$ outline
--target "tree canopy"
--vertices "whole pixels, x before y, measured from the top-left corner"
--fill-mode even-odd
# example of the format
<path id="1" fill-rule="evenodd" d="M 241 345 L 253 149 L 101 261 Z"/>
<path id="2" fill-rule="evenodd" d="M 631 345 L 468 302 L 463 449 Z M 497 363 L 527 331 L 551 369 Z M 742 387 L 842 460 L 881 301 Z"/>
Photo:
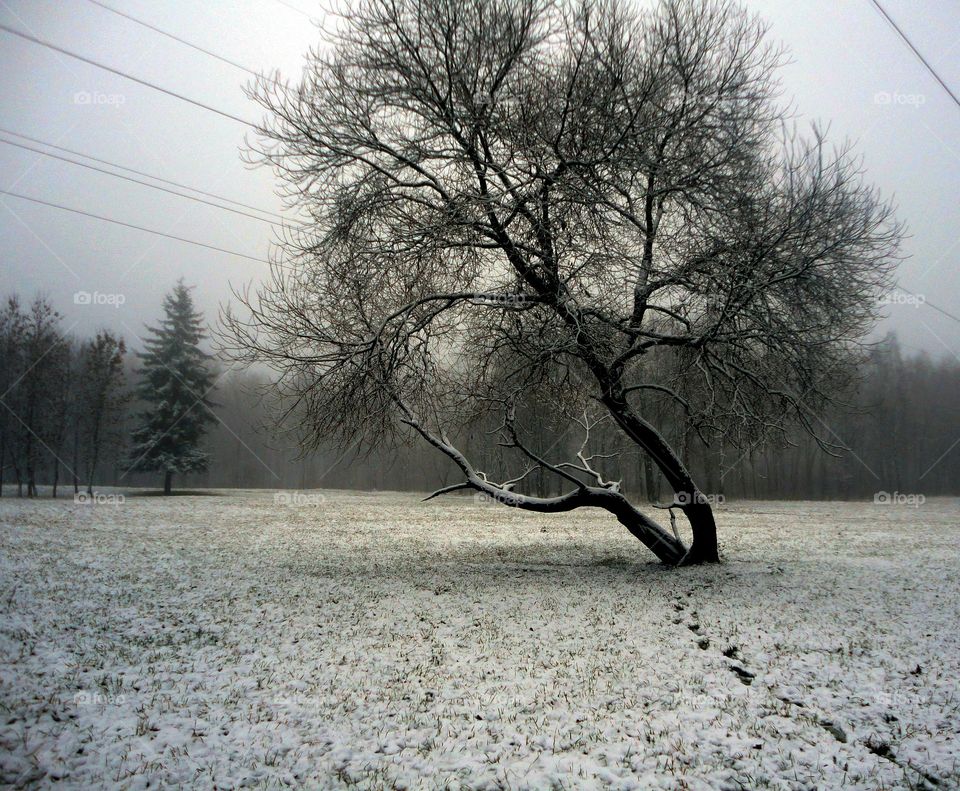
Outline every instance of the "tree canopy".
<path id="1" fill-rule="evenodd" d="M 342 16 L 331 47 L 315 50 L 299 84 L 264 77 L 251 93 L 268 112 L 252 157 L 277 169 L 289 200 L 309 213 L 312 223 L 285 236 L 267 285 L 244 296 L 250 315 L 227 314 L 226 323 L 240 356 L 270 363 L 280 372 L 280 388 L 318 441 L 333 434 L 383 439 L 406 424 L 454 461 L 464 473 L 463 484 L 516 507 L 564 511 L 584 504 L 607 507 L 667 562 L 714 560 L 717 555 L 713 513 L 679 455 L 648 417 L 646 404 L 663 401 L 679 409 L 704 440 L 721 432 L 734 445 L 780 436 L 795 422 L 819 436 L 815 412 L 830 400 L 878 312 L 878 298 L 889 285 L 901 229 L 847 145 L 831 146 L 819 126 L 802 136 L 789 123 L 775 76 L 784 54 L 768 41 L 764 24 L 735 3 L 709 0 L 665 0 L 647 11 L 616 0 L 358 0 Z M 581 423 L 586 435 L 597 420 L 609 419 L 654 460 L 694 530 L 690 551 L 630 505 L 587 449 L 576 459 L 559 463 L 526 442 L 518 408 L 536 402 Z M 446 438 L 450 427 L 495 415 L 501 444 L 515 452 L 520 472 L 508 482 L 492 483 Z M 533 468 L 556 474 L 571 490 L 559 499 L 518 492 Z"/>

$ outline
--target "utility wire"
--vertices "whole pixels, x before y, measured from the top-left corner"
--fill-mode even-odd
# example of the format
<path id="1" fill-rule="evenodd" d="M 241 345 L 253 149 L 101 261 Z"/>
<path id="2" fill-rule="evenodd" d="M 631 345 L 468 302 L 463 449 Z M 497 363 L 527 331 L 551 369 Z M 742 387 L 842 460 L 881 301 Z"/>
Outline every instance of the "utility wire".
<path id="1" fill-rule="evenodd" d="M 270 261 L 201 242 L 160 231 L 73 208 L 35 198 L 7 190 L 0 190 L 0 194 L 9 195 L 23 200 L 89 217 L 171 239 L 212 250 L 225 253 L 257 262 L 270 264 Z"/>
<path id="2" fill-rule="evenodd" d="M 193 43 L 143 20 L 137 18 L 123 11 L 114 8 L 98 0 L 87 0 L 91 3 L 107 11 L 124 18 L 195 50 L 243 71 L 257 78 L 261 76 L 258 72 L 239 63 Z"/>
<path id="3" fill-rule="evenodd" d="M 907 45 L 918 59 L 935 79 L 958 107 L 960 107 L 960 99 L 948 86 L 902 30 L 882 6 L 878 0 L 871 0 L 871 2 L 879 12 Z"/>
<path id="4" fill-rule="evenodd" d="M 240 117 L 216 108 L 146 80 L 136 77 L 87 57 L 83 56 L 31 35 L 10 27 L 4 24 L 0 24 L 0 30 L 93 66 L 103 70 L 209 111 L 252 128 L 256 129 L 256 125 L 251 122 Z"/>
<path id="5" fill-rule="evenodd" d="M 132 168 L 73 149 L 65 147 L 1 127 L 0 133 L 14 136 L 40 145 L 104 164 L 111 167 L 204 195 L 228 203 L 275 217 L 286 222 L 304 224 L 302 220 L 286 217 L 279 213 L 263 209 L 216 194 Z"/>
<path id="6" fill-rule="evenodd" d="M 884 8 L 878 0 L 871 0 L 872 4 L 887 22 L 907 45 L 916 57 L 939 84 L 957 106 L 960 107 L 960 99 L 946 83 Z M 930 302 L 923 297 L 923 303 L 938 312 L 960 323 L 960 317 Z M 912 296 L 920 298 L 921 296 L 901 286 L 896 286 L 899 290 Z"/>
<path id="7" fill-rule="evenodd" d="M 302 15 L 307 18 L 312 22 L 315 18 L 307 12 L 290 3 L 285 0 L 274 0 L 285 7 Z"/>
<path id="8" fill-rule="evenodd" d="M 226 206 L 201 198 L 181 193 L 171 189 L 117 173 L 96 166 L 81 162 L 56 154 L 38 149 L 31 146 L 0 138 L 0 143 L 13 146 L 101 173 L 158 190 L 180 197 L 198 202 L 279 227 L 285 227 L 283 223 Z"/>
<path id="9" fill-rule="evenodd" d="M 930 302 L 923 296 L 898 285 L 894 287 L 900 291 L 917 298 L 922 301 L 922 304 L 926 305 L 936 311 L 960 323 L 960 317 L 957 316 L 945 310 Z"/>

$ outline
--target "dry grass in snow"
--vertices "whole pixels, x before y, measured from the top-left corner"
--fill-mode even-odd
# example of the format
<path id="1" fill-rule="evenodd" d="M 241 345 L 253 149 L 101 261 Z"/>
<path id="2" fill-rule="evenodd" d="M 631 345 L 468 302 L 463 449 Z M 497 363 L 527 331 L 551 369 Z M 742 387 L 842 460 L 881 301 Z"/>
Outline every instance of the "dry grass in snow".
<path id="1" fill-rule="evenodd" d="M 212 497 L 129 497 L 123 505 L 77 505 L 67 502 L 0 500 L 0 783 L 23 786 L 408 788 L 855 789 L 960 787 L 960 645 L 960 506 L 955 500 L 929 500 L 918 508 L 875 504 L 733 503 L 718 510 L 726 563 L 715 567 L 667 571 L 603 512 L 539 517 L 460 497 L 423 504 L 413 495 L 328 492 L 280 501 L 270 492 L 225 492 Z"/>

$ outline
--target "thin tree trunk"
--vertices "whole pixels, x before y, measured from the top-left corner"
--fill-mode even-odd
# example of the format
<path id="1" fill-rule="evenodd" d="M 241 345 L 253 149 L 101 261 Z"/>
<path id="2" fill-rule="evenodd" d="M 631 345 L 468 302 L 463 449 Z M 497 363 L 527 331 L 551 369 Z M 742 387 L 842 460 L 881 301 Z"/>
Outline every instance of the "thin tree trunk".
<path id="1" fill-rule="evenodd" d="M 648 455 L 644 454 L 642 461 L 642 465 L 644 477 L 644 487 L 646 491 L 647 498 L 649 502 L 658 502 L 660 497 L 659 488 L 659 482 L 656 478 L 652 461 Z"/>
<path id="2" fill-rule="evenodd" d="M 164 495 L 170 495 L 172 492 L 172 471 L 166 470 L 164 478 Z"/>
<path id="3" fill-rule="evenodd" d="M 26 466 L 27 488 L 27 497 L 30 498 L 34 497 L 36 493 L 34 464 L 32 457 L 32 448 L 28 446 L 28 452 Z"/>
<path id="4" fill-rule="evenodd" d="M 620 503 L 615 503 L 606 509 L 614 514 L 620 523 L 626 527 L 631 534 L 643 543 L 664 563 L 674 566 L 686 563 L 686 558 L 690 553 L 684 554 L 683 543 L 661 530 L 658 525 L 650 520 L 635 509 L 625 499 Z"/>
<path id="5" fill-rule="evenodd" d="M 74 420 L 73 445 L 73 460 L 72 481 L 75 495 L 79 492 L 79 436 L 78 421 Z"/>
<path id="6" fill-rule="evenodd" d="M 88 469 L 88 475 L 87 492 L 92 495 L 96 468 L 98 463 L 99 451 L 99 437 L 94 442 L 93 447 L 91 450 L 92 457 Z"/>

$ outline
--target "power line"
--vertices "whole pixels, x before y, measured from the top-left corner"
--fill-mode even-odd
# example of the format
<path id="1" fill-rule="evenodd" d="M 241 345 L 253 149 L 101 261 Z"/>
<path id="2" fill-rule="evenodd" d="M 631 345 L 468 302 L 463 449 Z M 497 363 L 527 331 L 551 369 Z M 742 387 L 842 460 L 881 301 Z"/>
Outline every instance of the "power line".
<path id="1" fill-rule="evenodd" d="M 67 153 L 104 164 L 117 169 L 125 171 L 213 198 L 228 203 L 275 217 L 288 222 L 303 224 L 303 221 L 292 218 L 288 218 L 281 214 L 244 203 L 213 193 L 158 176 L 75 150 L 4 128 L 0 126 L 0 133 L 6 134 Z"/>
<path id="2" fill-rule="evenodd" d="M 312 22 L 315 18 L 307 12 L 290 3 L 285 0 L 274 0 L 285 7 L 302 15 L 307 18 Z"/>
<path id="3" fill-rule="evenodd" d="M 957 316 L 947 311 L 928 301 L 925 296 L 913 292 L 897 284 L 896 289 L 920 300 L 922 304 L 926 305 L 936 311 L 960 323 L 960 317 Z"/>
<path id="4" fill-rule="evenodd" d="M 218 204 L 198 197 L 184 194 L 171 189 L 117 173 L 92 165 L 78 161 L 16 142 L 0 138 L 0 143 L 17 147 L 29 151 L 105 174 L 137 184 L 158 190 L 180 197 L 198 202 L 279 227 L 285 227 L 283 223 L 266 218 L 260 217 L 250 213 Z"/>
<path id="5" fill-rule="evenodd" d="M 188 41 L 176 35 L 135 17 L 123 11 L 113 8 L 98 0 L 87 0 L 91 3 L 107 11 L 124 18 L 193 49 L 243 71 L 255 77 L 261 76 L 258 72 L 230 59 Z"/>
<path id="6" fill-rule="evenodd" d="M 942 314 L 960 323 L 960 317 L 945 310 L 932 303 L 925 299 L 924 304 L 925 304 Z"/>
<path id="7" fill-rule="evenodd" d="M 23 200 L 89 217 L 171 239 L 212 250 L 225 253 L 257 262 L 270 264 L 270 261 L 212 245 L 160 231 L 88 212 L 35 198 L 7 190 L 0 190 L 0 194 L 9 195 Z"/>
<path id="8" fill-rule="evenodd" d="M 31 35 L 0 23 L 0 30 L 93 66 L 186 102 L 252 128 L 256 129 L 256 125 L 240 117 L 216 108 L 146 80 L 136 77 L 87 57 L 83 56 Z"/>
<path id="9" fill-rule="evenodd" d="M 872 4 L 899 35 L 901 39 L 905 42 L 914 54 L 950 97 L 957 106 L 960 107 L 960 100 L 948 86 L 902 30 L 882 6 L 878 0 L 871 0 Z"/>

